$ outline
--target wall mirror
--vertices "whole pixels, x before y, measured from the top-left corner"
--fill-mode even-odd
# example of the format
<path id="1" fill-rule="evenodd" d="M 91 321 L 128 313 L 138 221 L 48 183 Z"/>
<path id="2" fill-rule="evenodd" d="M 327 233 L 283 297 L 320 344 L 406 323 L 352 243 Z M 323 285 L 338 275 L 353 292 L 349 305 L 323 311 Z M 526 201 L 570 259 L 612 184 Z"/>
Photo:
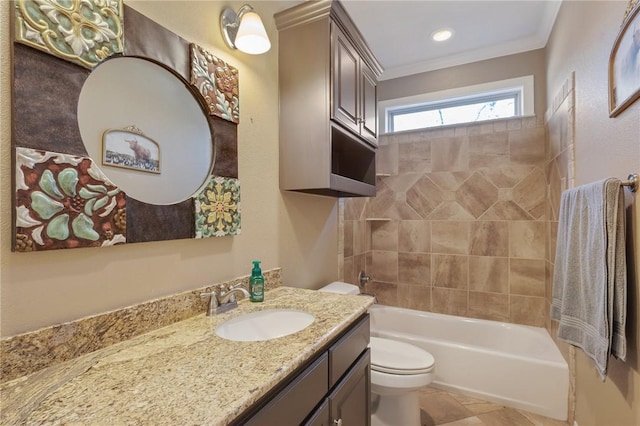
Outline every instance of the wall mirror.
<path id="1" fill-rule="evenodd" d="M 237 177 L 237 124 L 239 120 L 238 74 L 236 69 L 198 46 L 185 40 L 118 0 L 105 3 L 99 0 L 65 3 L 52 0 L 17 0 L 14 9 L 12 145 L 14 152 L 14 205 L 13 250 L 24 252 L 67 248 L 96 247 L 139 242 L 235 235 L 240 232 L 240 192 Z"/>
<path id="2" fill-rule="evenodd" d="M 212 135 L 202 108 L 192 93 L 178 77 L 163 67 L 145 58 L 120 56 L 104 61 L 94 68 L 82 87 L 78 101 L 78 124 L 81 137 L 88 154 L 94 161 L 100 160 L 102 172 L 130 197 L 150 204 L 167 205 L 184 201 L 198 192 L 211 172 L 213 155 Z"/>

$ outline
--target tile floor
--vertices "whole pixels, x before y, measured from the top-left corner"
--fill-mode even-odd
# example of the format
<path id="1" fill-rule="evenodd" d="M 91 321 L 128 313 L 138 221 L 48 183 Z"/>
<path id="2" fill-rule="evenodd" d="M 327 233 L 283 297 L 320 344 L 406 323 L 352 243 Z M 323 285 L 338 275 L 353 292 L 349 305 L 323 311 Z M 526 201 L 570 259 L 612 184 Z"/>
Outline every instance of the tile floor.
<path id="1" fill-rule="evenodd" d="M 520 410 L 510 408 L 497 404 L 442 390 L 430 386 L 421 392 L 420 398 L 422 426 L 429 426 L 563 426 L 568 426 L 568 422 L 563 422 Z"/>

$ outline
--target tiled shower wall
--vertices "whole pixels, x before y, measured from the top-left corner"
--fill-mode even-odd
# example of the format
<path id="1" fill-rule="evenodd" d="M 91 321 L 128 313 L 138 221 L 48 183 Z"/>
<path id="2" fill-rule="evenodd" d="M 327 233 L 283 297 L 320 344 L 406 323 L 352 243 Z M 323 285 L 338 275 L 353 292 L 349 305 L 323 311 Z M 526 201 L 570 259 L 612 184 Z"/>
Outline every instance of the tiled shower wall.
<path id="1" fill-rule="evenodd" d="M 546 115 L 547 133 L 548 138 L 547 161 L 545 168 L 546 177 L 549 189 L 548 193 L 549 199 L 547 206 L 547 231 L 546 270 L 547 274 L 546 309 L 549 313 L 552 300 L 552 288 L 557 236 L 559 210 L 562 191 L 574 186 L 574 111 L 574 79 L 573 74 L 566 81 L 554 100 Z M 569 359 L 569 347 L 566 343 L 562 343 L 557 340 L 558 321 L 552 321 L 549 316 L 545 325 L 554 338 L 565 359 Z"/>
<path id="2" fill-rule="evenodd" d="M 377 197 L 371 198 L 352 198 L 341 201 L 343 279 L 354 284 L 359 270 L 363 270 L 373 279 L 364 290 L 376 294 L 380 303 L 421 310 L 540 326 L 547 325 L 548 311 L 545 280 L 548 274 L 546 236 L 547 187 L 545 174 L 547 162 L 544 124 L 542 118 L 526 117 L 381 136 L 378 157 Z"/>

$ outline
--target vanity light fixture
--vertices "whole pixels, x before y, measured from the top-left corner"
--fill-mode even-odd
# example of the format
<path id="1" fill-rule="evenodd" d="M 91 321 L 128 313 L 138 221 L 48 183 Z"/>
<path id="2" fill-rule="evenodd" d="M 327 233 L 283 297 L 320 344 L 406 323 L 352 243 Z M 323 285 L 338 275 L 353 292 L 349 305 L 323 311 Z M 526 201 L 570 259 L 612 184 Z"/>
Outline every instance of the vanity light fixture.
<path id="1" fill-rule="evenodd" d="M 236 49 L 249 54 L 261 54 L 266 52 L 270 49 L 271 44 L 262 21 L 260 17 L 249 4 L 245 4 L 239 9 L 237 13 L 230 8 L 225 8 L 221 14 L 220 20 L 223 37 L 227 45 L 232 49 Z"/>
<path id="2" fill-rule="evenodd" d="M 432 33 L 431 37 L 434 41 L 439 42 L 447 40 L 453 35 L 453 30 L 448 28 L 442 28 Z"/>

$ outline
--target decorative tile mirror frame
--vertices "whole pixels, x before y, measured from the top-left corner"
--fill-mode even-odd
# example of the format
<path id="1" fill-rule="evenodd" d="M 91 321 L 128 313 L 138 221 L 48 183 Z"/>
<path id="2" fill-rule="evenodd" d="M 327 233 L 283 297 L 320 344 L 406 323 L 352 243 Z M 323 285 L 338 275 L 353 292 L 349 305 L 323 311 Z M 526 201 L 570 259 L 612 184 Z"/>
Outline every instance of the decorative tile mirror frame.
<path id="1" fill-rule="evenodd" d="M 13 122 L 12 129 L 14 205 L 13 250 L 23 252 L 68 248 L 93 247 L 140 242 L 233 235 L 240 233 L 240 195 L 237 156 L 237 125 L 239 121 L 238 71 L 201 47 L 185 40 L 117 0 L 96 0 L 71 2 L 16 0 L 13 18 Z M 166 205 L 153 204 L 130 197 L 102 172 L 99 159 L 89 155 L 78 124 L 78 102 L 83 86 L 95 67 L 116 57 L 139 57 L 160 65 L 177 77 L 197 100 L 205 117 L 211 139 L 212 165 L 198 191 L 183 201 Z M 127 161 L 151 161 L 149 149 L 133 146 L 130 140 L 131 151 Z M 125 172 L 156 176 L 164 172 L 160 166 L 156 174 L 130 167 Z M 138 129 L 127 127 L 124 131 L 133 132 L 133 140 Z M 188 150 L 190 141 L 180 141 Z M 141 135 L 141 140 L 153 140 Z"/>

